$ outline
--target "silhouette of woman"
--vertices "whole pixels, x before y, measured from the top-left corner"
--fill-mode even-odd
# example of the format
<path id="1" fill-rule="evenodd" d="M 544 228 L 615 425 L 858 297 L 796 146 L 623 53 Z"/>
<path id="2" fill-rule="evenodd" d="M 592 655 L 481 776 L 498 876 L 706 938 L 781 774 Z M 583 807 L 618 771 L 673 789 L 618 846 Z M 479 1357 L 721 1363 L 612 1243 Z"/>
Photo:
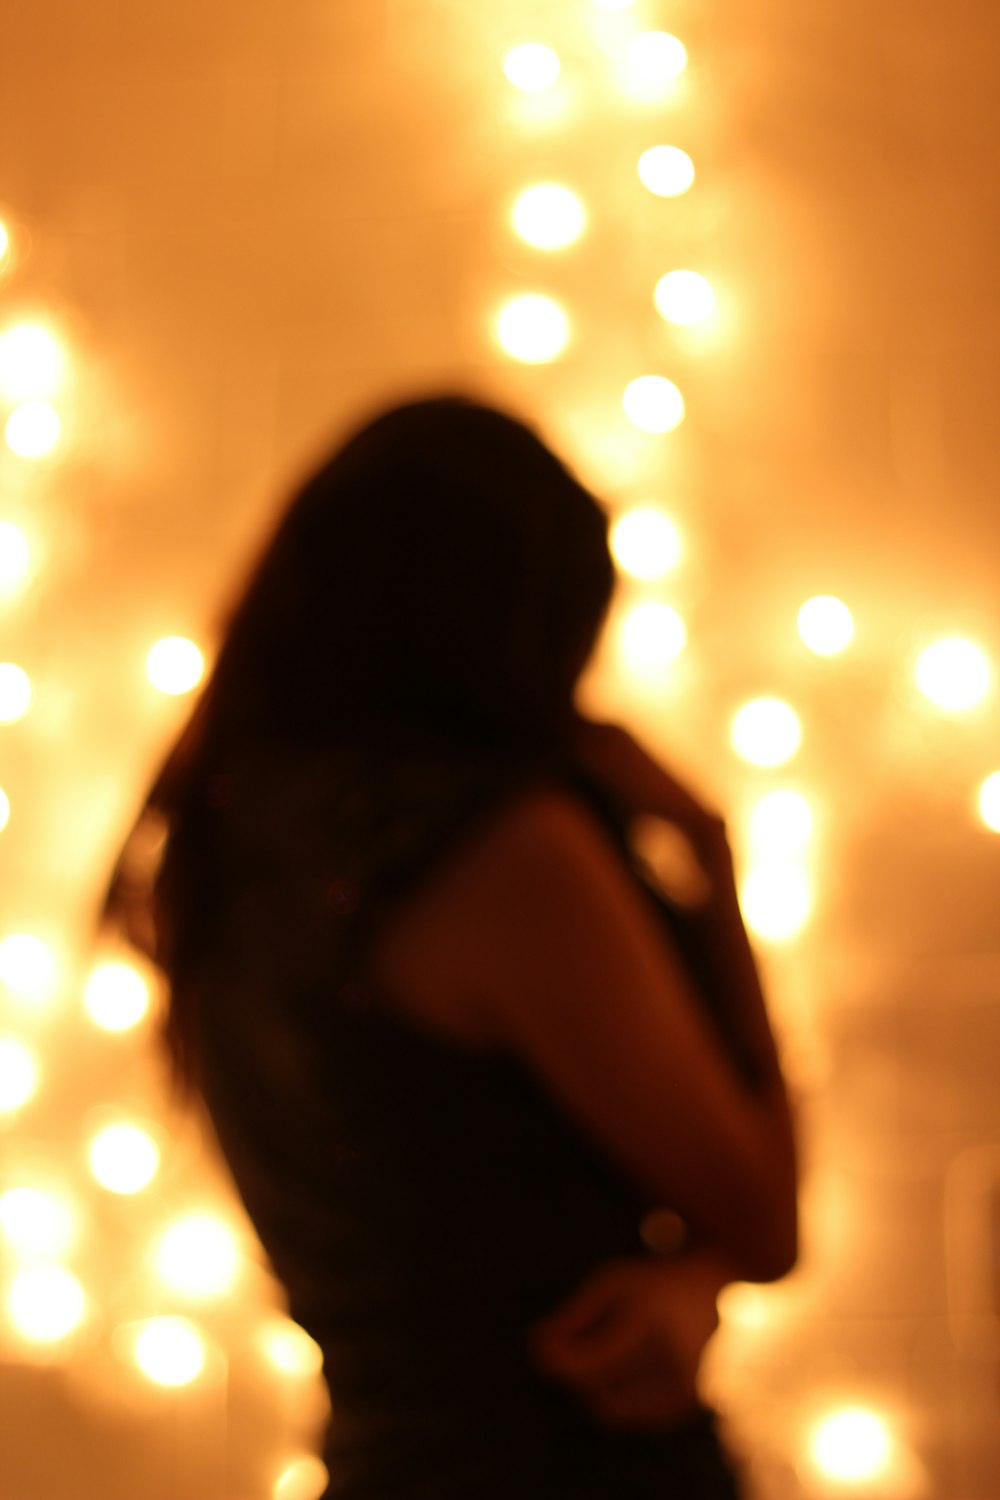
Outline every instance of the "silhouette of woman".
<path id="1" fill-rule="evenodd" d="M 724 823 L 618 726 L 585 722 L 573 697 L 611 596 L 613 576 L 602 509 L 527 425 L 473 400 L 451 395 L 395 407 L 358 429 L 294 496 L 234 612 L 210 681 L 153 789 L 112 881 L 104 914 L 153 956 L 170 982 L 166 1037 L 180 1094 L 204 1102 L 237 1187 L 297 1320 L 321 1344 L 332 1405 L 325 1446 L 329 1500 L 710 1500 L 738 1495 L 736 1477 L 695 1384 L 719 1289 L 732 1279 L 775 1280 L 796 1256 L 795 1160 L 788 1104 L 736 895 Z M 710 883 L 707 899 L 686 909 L 664 898 L 632 849 L 630 829 L 637 815 L 664 818 L 684 832 Z M 136 856 L 151 818 L 166 821 L 162 857 L 152 872 Z M 647 1233 L 653 1209 L 676 1230 L 671 1244 Z"/>

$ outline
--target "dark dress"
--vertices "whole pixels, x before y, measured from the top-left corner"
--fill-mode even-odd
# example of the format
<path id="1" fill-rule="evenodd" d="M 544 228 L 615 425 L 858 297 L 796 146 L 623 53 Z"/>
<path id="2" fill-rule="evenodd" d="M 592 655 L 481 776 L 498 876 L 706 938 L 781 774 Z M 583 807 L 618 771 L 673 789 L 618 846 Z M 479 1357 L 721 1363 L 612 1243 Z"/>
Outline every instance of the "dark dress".
<path id="1" fill-rule="evenodd" d="M 639 1231 L 650 1204 L 553 1103 L 525 1066 L 512 1055 L 456 1045 L 395 1009 L 364 980 L 364 946 L 387 909 L 506 799 L 534 779 L 574 783 L 572 771 L 489 756 L 378 759 L 324 756 L 283 766 L 251 762 L 217 782 L 213 819 L 225 918 L 204 983 L 201 1044 L 204 1098 L 238 1191 L 288 1298 L 291 1315 L 321 1344 L 332 1410 L 323 1457 L 331 1474 L 325 1500 L 731 1500 L 738 1492 L 708 1410 L 668 1433 L 630 1432 L 597 1425 L 564 1387 L 542 1377 L 527 1357 L 523 1334 L 599 1264 L 615 1256 L 649 1253 Z"/>

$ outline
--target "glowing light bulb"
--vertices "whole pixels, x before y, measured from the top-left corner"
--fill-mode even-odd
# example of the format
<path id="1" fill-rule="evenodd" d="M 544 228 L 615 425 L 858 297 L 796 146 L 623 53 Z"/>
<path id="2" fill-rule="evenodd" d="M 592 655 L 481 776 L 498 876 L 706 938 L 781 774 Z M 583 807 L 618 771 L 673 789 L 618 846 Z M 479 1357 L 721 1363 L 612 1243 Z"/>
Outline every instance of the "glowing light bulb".
<path id="1" fill-rule="evenodd" d="M 180 1387 L 191 1383 L 200 1375 L 206 1364 L 207 1352 L 205 1342 L 195 1324 L 181 1317 L 166 1316 L 148 1320 L 136 1334 L 134 1345 L 134 1361 L 145 1376 L 154 1383 L 166 1387 Z"/>
<path id="2" fill-rule="evenodd" d="M 11 663 L 1 663 L 0 668 L 0 723 L 14 723 L 26 715 L 31 699 L 31 684 L 27 675 L 21 667 Z"/>
<path id="3" fill-rule="evenodd" d="M 193 690 L 201 680 L 204 670 L 204 660 L 201 652 L 193 642 L 183 637 L 167 637 L 158 641 L 151 647 L 146 660 L 146 673 L 151 684 L 162 692 L 169 695 L 181 695 Z"/>
<path id="4" fill-rule="evenodd" d="M 53 1344 L 64 1338 L 82 1322 L 86 1308 L 86 1297 L 80 1282 L 65 1268 L 53 1265 L 32 1267 L 16 1273 L 11 1282 L 7 1298 L 7 1310 L 12 1323 L 23 1338 L 32 1343 Z"/>
<path id="5" fill-rule="evenodd" d="M 173 1289 L 193 1297 L 209 1297 L 223 1294 L 231 1289 L 235 1281 L 239 1264 L 239 1256 L 233 1233 L 221 1220 L 206 1214 L 189 1216 L 173 1225 L 162 1234 L 155 1256 L 156 1268 L 163 1281 Z"/>
<path id="6" fill-rule="evenodd" d="M 747 924 L 759 937 L 780 942 L 794 937 L 805 925 L 811 910 L 811 894 L 805 872 L 795 864 L 774 862 L 751 868 L 743 881 L 739 895 L 740 905 Z"/>
<path id="7" fill-rule="evenodd" d="M 710 318 L 715 311 L 715 299 L 711 285 L 702 274 L 689 270 L 674 270 L 661 277 L 655 287 L 654 300 L 657 310 L 666 321 L 679 326 L 693 326 Z"/>
<path id="8" fill-rule="evenodd" d="M 0 522 L 0 598 L 14 598 L 21 590 L 27 581 L 30 569 L 30 551 L 27 540 L 18 527 L 11 522 Z"/>
<path id="9" fill-rule="evenodd" d="M 0 788 L 0 832 L 6 827 L 9 821 L 10 809 L 9 799 L 4 791 Z"/>
<path id="10" fill-rule="evenodd" d="M 689 189 L 694 182 L 695 174 L 694 165 L 689 155 L 679 148 L 668 145 L 657 145 L 644 151 L 638 161 L 638 174 L 644 186 L 656 196 L 667 197 L 679 196 Z"/>
<path id="11" fill-rule="evenodd" d="M 10 246 L 9 232 L 4 224 L 0 221 L 0 270 L 5 269 L 5 263 L 9 254 Z"/>
<path id="12" fill-rule="evenodd" d="M 659 434 L 674 430 L 683 420 L 685 413 L 684 400 L 677 386 L 663 376 L 649 375 L 636 378 L 627 385 L 622 397 L 622 404 L 627 417 L 634 425 L 647 432 Z"/>
<path id="13" fill-rule="evenodd" d="M 111 1032 L 120 1032 L 135 1026 L 145 1015 L 149 1006 L 149 989 L 142 976 L 129 964 L 119 961 L 109 961 L 97 965 L 92 971 L 87 981 L 84 992 L 85 1009 L 92 1021 L 102 1029 Z"/>
<path id="14" fill-rule="evenodd" d="M 503 59 L 503 70 L 510 83 L 523 92 L 540 92 L 551 86 L 560 74 L 560 61 L 554 50 L 547 46 L 537 43 L 525 43 L 510 50 Z"/>
<path id="15" fill-rule="evenodd" d="M 58 443 L 61 433 L 61 422 L 55 409 L 47 403 L 39 401 L 28 401 L 16 407 L 9 417 L 5 429 L 6 441 L 11 450 L 19 456 L 26 458 L 39 458 L 49 453 Z"/>
<path id="16" fill-rule="evenodd" d="M 37 1066 L 33 1054 L 26 1045 L 13 1037 L 0 1037 L 0 1113 L 12 1113 L 20 1108 L 32 1098 L 37 1089 Z"/>
<path id="17" fill-rule="evenodd" d="M 38 1189 L 23 1187 L 10 1189 L 0 1196 L 0 1229 L 16 1255 L 26 1259 L 47 1259 L 64 1255 L 73 1243 L 78 1229 L 72 1207 L 65 1199 Z"/>
<path id="18" fill-rule="evenodd" d="M 683 70 L 687 62 L 687 52 L 678 38 L 664 31 L 653 30 L 637 34 L 629 41 L 626 50 L 627 65 L 642 83 L 660 86 L 671 83 Z"/>
<path id="19" fill-rule="evenodd" d="M 273 1500 L 316 1500 L 327 1488 L 329 1480 L 328 1470 L 321 1460 L 312 1454 L 295 1460 L 283 1470 L 273 1486 Z"/>
<path id="20" fill-rule="evenodd" d="M 30 933 L 10 934 L 0 942 L 0 980 L 11 990 L 24 997 L 36 995 L 48 987 L 54 975 L 54 960 L 50 950 L 42 940 Z"/>
<path id="21" fill-rule="evenodd" d="M 567 317 L 560 305 L 551 298 L 541 294 L 523 294 L 511 299 L 502 306 L 496 320 L 496 336 L 502 348 L 511 357 L 525 363 L 535 364 L 551 362 L 561 353 L 569 339 L 569 326 Z"/>
<path id="22" fill-rule="evenodd" d="M 551 250 L 565 247 L 579 238 L 586 223 L 586 214 L 580 198 L 567 187 L 554 183 L 541 183 L 524 190 L 515 201 L 511 217 L 515 232 L 528 243 L 537 248 Z"/>
<path id="23" fill-rule="evenodd" d="M 318 1375 L 322 1369 L 323 1357 L 321 1347 L 292 1319 L 282 1318 L 274 1320 L 261 1331 L 260 1342 L 265 1354 L 272 1364 L 283 1373 L 301 1377 Z"/>
<path id="24" fill-rule="evenodd" d="M 61 345 L 49 330 L 39 325 L 27 323 L 13 327 L 0 336 L 0 393 L 10 401 L 23 401 L 50 396 L 58 390 L 64 378 L 64 355 Z"/>
<path id="25" fill-rule="evenodd" d="M 921 692 L 937 706 L 946 710 L 963 711 L 973 708 L 985 697 L 990 688 L 991 676 L 990 664 L 983 650 L 973 641 L 960 637 L 948 637 L 933 643 L 920 654 L 914 672 L 916 682 Z"/>
<path id="26" fill-rule="evenodd" d="M 858 1406 L 844 1408 L 830 1414 L 817 1425 L 810 1444 L 813 1459 L 820 1471 L 830 1478 L 848 1483 L 855 1483 L 875 1479 L 887 1470 L 892 1456 L 892 1441 L 886 1424 L 874 1411 Z"/>
<path id="27" fill-rule="evenodd" d="M 845 649 L 853 639 L 855 628 L 850 610 L 838 597 L 822 595 L 808 599 L 799 610 L 797 620 L 799 634 L 805 645 L 814 652 L 821 655 L 834 655 Z"/>
<path id="28" fill-rule="evenodd" d="M 88 1151 L 88 1160 L 93 1177 L 109 1191 L 122 1195 L 134 1194 L 147 1186 L 157 1171 L 160 1160 L 159 1148 L 151 1136 L 138 1126 L 124 1122 L 105 1127 L 91 1140 Z"/>
<path id="29" fill-rule="evenodd" d="M 988 776 L 979 787 L 977 803 L 980 816 L 985 825 L 994 831 L 1000 832 L 1000 770 Z"/>
<path id="30" fill-rule="evenodd" d="M 671 607 L 663 603 L 652 601 L 636 605 L 625 616 L 621 629 L 622 647 L 628 666 L 640 674 L 655 673 L 670 665 L 686 646 L 687 635 L 683 620 Z"/>
<path id="31" fill-rule="evenodd" d="M 676 526 L 663 512 L 651 506 L 638 506 L 630 509 L 615 521 L 610 534 L 610 545 L 613 556 L 622 570 L 634 577 L 645 580 L 656 580 L 666 575 L 678 562 L 681 552 L 681 539 Z"/>
<path id="32" fill-rule="evenodd" d="M 782 764 L 793 756 L 801 744 L 801 727 L 798 717 L 788 703 L 773 697 L 763 697 L 744 704 L 733 717 L 730 734 L 732 746 L 742 758 L 755 765 L 772 766 Z"/>
<path id="33" fill-rule="evenodd" d="M 798 853 L 806 843 L 813 829 L 813 816 L 808 803 L 802 795 L 792 790 L 780 789 L 766 794 L 758 800 L 751 815 L 750 826 L 751 840 L 757 851 L 768 856 Z"/>

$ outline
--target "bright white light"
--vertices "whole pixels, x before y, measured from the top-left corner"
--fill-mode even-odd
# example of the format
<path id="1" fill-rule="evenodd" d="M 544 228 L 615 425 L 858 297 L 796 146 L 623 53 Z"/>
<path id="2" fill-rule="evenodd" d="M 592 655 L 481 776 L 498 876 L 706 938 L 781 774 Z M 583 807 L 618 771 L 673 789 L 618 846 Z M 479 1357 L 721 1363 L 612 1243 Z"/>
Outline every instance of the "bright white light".
<path id="1" fill-rule="evenodd" d="M 629 68 L 645 83 L 661 85 L 671 82 L 682 72 L 687 62 L 687 52 L 678 38 L 666 32 L 654 30 L 637 34 L 630 41 L 626 49 L 626 57 Z"/>
<path id="2" fill-rule="evenodd" d="M 808 599 L 799 610 L 797 620 L 799 634 L 805 645 L 814 652 L 821 655 L 834 655 L 845 649 L 854 637 L 854 622 L 848 606 L 837 597 L 821 595 Z"/>
<path id="3" fill-rule="evenodd" d="M 550 297 L 540 294 L 523 294 L 509 300 L 501 307 L 496 320 L 496 336 L 502 348 L 511 357 L 525 363 L 538 364 L 553 361 L 562 351 L 569 340 L 569 324 L 565 313 L 560 305 Z"/>
<path id="4" fill-rule="evenodd" d="M 137 1333 L 134 1346 L 134 1357 L 139 1369 L 154 1383 L 167 1387 L 178 1387 L 189 1384 L 202 1372 L 206 1362 L 206 1345 L 196 1325 L 184 1318 L 170 1316 L 151 1319 Z"/>
<path id="5" fill-rule="evenodd" d="M 12 1279 L 7 1299 L 7 1307 L 11 1321 L 22 1337 L 32 1343 L 53 1344 L 64 1338 L 82 1322 L 86 1307 L 86 1298 L 80 1282 L 65 1268 L 58 1266 L 39 1266 L 19 1271 Z"/>
<path id="6" fill-rule="evenodd" d="M 0 221 L 0 271 L 4 268 L 3 264 L 8 254 L 10 246 L 9 233 L 5 225 Z"/>
<path id="7" fill-rule="evenodd" d="M 539 92 L 551 86 L 560 74 L 560 62 L 558 56 L 553 49 L 538 43 L 525 43 L 510 50 L 503 58 L 503 70 L 509 81 L 516 87 L 525 92 Z"/>
<path id="8" fill-rule="evenodd" d="M 666 321 L 679 326 L 693 326 L 710 318 L 715 310 L 715 301 L 712 287 L 705 277 L 695 271 L 678 269 L 667 273 L 656 283 L 654 295 L 655 306 L 660 314 Z"/>
<path id="9" fill-rule="evenodd" d="M 26 1045 L 13 1037 L 0 1037 L 0 1113 L 13 1113 L 32 1098 L 37 1088 L 37 1067 L 34 1056 Z"/>
<path id="10" fill-rule="evenodd" d="M 14 523 L 0 521 L 0 598 L 7 599 L 15 597 L 25 585 L 30 569 L 30 550 L 26 537 Z"/>
<path id="11" fill-rule="evenodd" d="M 7 444 L 14 453 L 23 458 L 39 458 L 50 452 L 58 443 L 61 433 L 61 422 L 55 409 L 45 402 L 30 401 L 17 406 L 6 422 L 5 435 Z"/>
<path id="12" fill-rule="evenodd" d="M 1000 770 L 988 776 L 980 786 L 978 796 L 978 810 L 983 822 L 993 831 L 1000 832 Z"/>
<path id="13" fill-rule="evenodd" d="M 11 663 L 1 663 L 0 668 L 0 723 L 13 723 L 22 718 L 27 712 L 31 698 L 31 684 L 27 674 L 21 667 Z"/>
<path id="14" fill-rule="evenodd" d="M 146 667 L 147 676 L 152 685 L 167 695 L 181 695 L 191 691 L 201 680 L 205 668 L 202 653 L 192 641 L 182 637 L 167 637 L 156 642 L 147 654 Z"/>
<path id="15" fill-rule="evenodd" d="M 677 564 L 682 550 L 680 535 L 673 521 L 654 506 L 637 506 L 628 510 L 615 521 L 610 534 L 610 547 L 616 562 L 629 575 L 644 580 L 656 580 L 662 578 Z"/>
<path id="16" fill-rule="evenodd" d="M 206 1214 L 187 1217 L 173 1225 L 162 1234 L 155 1258 L 156 1268 L 162 1279 L 173 1289 L 193 1297 L 211 1297 L 225 1293 L 232 1288 L 239 1267 L 239 1255 L 235 1239 L 229 1227 L 220 1220 Z"/>
<path id="17" fill-rule="evenodd" d="M 679 148 L 668 145 L 658 145 L 645 150 L 638 160 L 638 174 L 644 186 L 656 196 L 667 197 L 679 196 L 690 188 L 695 178 L 695 169 L 690 156 Z"/>
<path id="18" fill-rule="evenodd" d="M 614 11 L 623 10 L 629 8 L 634 4 L 634 0 L 592 0 L 597 8 L 607 10 Z"/>
<path id="19" fill-rule="evenodd" d="M 6 828 L 9 820 L 10 812 L 10 805 L 8 797 L 4 791 L 0 788 L 0 831 Z"/>
<path id="20" fill-rule="evenodd" d="M 318 1375 L 322 1369 L 323 1357 L 321 1347 L 292 1319 L 283 1318 L 275 1320 L 262 1330 L 260 1337 L 261 1346 L 270 1362 L 283 1373 L 301 1377 Z"/>
<path id="21" fill-rule="evenodd" d="M 0 979 L 8 988 L 25 997 L 36 995 L 50 984 L 54 974 L 54 960 L 50 950 L 42 940 L 32 934 L 19 933 L 10 935 L 0 942 Z"/>
<path id="22" fill-rule="evenodd" d="M 915 667 L 915 679 L 921 692 L 939 707 L 948 710 L 965 711 L 979 704 L 990 689 L 991 673 L 989 661 L 984 651 L 973 641 L 959 637 L 948 637 L 933 643 L 922 652 Z"/>
<path id="23" fill-rule="evenodd" d="M 539 183 L 525 190 L 516 199 L 512 212 L 512 223 L 516 233 L 534 247 L 547 250 L 563 248 L 578 239 L 584 228 L 586 215 L 582 202 L 572 190 L 557 183 Z"/>
<path id="24" fill-rule="evenodd" d="M 622 405 L 629 420 L 636 426 L 645 431 L 658 434 L 674 430 L 684 418 L 685 406 L 681 391 L 669 380 L 656 374 L 636 378 L 627 385 L 622 397 Z"/>
<path id="25" fill-rule="evenodd" d="M 84 990 L 84 1003 L 87 1014 L 101 1029 L 111 1032 L 120 1032 L 131 1028 L 139 1022 L 147 1012 L 149 1004 L 149 991 L 144 979 L 131 965 L 117 960 L 98 964 L 90 974 Z"/>
<path id="26" fill-rule="evenodd" d="M 307 1455 L 295 1460 L 282 1471 L 272 1490 L 273 1500 L 316 1500 L 327 1488 L 329 1480 L 328 1470 L 321 1460 L 313 1455 Z"/>
<path id="27" fill-rule="evenodd" d="M 622 648 L 629 667 L 640 674 L 655 673 L 670 665 L 686 646 L 687 635 L 683 620 L 670 606 L 656 601 L 637 604 L 625 616 L 621 629 Z"/>
<path id="28" fill-rule="evenodd" d="M 749 928 L 763 938 L 781 942 L 795 936 L 803 928 L 811 909 L 811 895 L 805 871 L 793 863 L 774 862 L 752 867 L 743 881 L 739 896 L 742 912 Z"/>
<path id="29" fill-rule="evenodd" d="M 39 325 L 26 323 L 11 328 L 0 337 L 0 393 L 10 401 L 17 402 L 51 396 L 57 391 L 64 378 L 64 357 L 62 347 L 50 331 Z"/>
<path id="30" fill-rule="evenodd" d="M 761 766 L 773 766 L 784 763 L 795 754 L 801 742 L 801 727 L 798 717 L 788 704 L 777 698 L 763 697 L 746 703 L 735 713 L 731 726 L 731 742 L 738 755 L 750 763 Z"/>
<path id="31" fill-rule="evenodd" d="M 867 1482 L 883 1474 L 888 1467 L 892 1456 L 892 1441 L 886 1423 L 874 1412 L 861 1406 L 844 1408 L 829 1415 L 818 1424 L 812 1436 L 811 1451 L 816 1465 L 827 1477 L 847 1483 Z"/>
<path id="32" fill-rule="evenodd" d="M 26 1259 L 49 1259 L 63 1255 L 73 1244 L 76 1234 L 76 1223 L 72 1208 L 66 1200 L 49 1192 L 28 1187 L 10 1188 L 0 1198 L 0 1229 L 16 1255 Z"/>
<path id="33" fill-rule="evenodd" d="M 159 1166 L 160 1151 L 152 1137 L 138 1126 L 124 1122 L 104 1127 L 90 1142 L 88 1158 L 91 1171 L 96 1180 L 109 1191 L 123 1195 L 129 1195 L 140 1191 L 152 1180 Z"/>
<path id="34" fill-rule="evenodd" d="M 766 794 L 759 799 L 752 812 L 750 823 L 750 836 L 755 849 L 762 855 L 770 856 L 797 853 L 807 843 L 813 827 L 813 817 L 808 803 L 802 795 L 790 789 L 779 789 Z"/>

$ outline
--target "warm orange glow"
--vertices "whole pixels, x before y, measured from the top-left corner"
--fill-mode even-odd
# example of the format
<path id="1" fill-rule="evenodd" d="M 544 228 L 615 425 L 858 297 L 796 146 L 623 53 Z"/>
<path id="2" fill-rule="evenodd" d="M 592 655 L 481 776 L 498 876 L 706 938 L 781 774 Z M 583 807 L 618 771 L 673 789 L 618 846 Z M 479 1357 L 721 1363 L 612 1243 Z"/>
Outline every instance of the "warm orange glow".
<path id="1" fill-rule="evenodd" d="M 295 1460 L 284 1469 L 276 1481 L 272 1490 L 273 1500 L 317 1500 L 327 1487 L 329 1479 L 328 1471 L 322 1461 L 314 1455 L 307 1455 Z"/>
<path id="2" fill-rule="evenodd" d="M 31 698 L 31 684 L 27 674 L 20 666 L 12 663 L 1 663 L 0 668 L 0 723 L 13 723 L 22 718 L 28 710 Z"/>
<path id="3" fill-rule="evenodd" d="M 715 300 L 711 285 L 700 273 L 689 270 L 675 270 L 665 274 L 656 284 L 654 299 L 657 310 L 666 321 L 679 326 L 693 326 L 710 318 L 715 310 Z"/>
<path id="4" fill-rule="evenodd" d="M 5 268 L 5 264 L 9 256 L 10 244 L 9 232 L 3 222 L 0 222 L 0 272 Z"/>
<path id="5" fill-rule="evenodd" d="M 31 1187 L 9 1188 L 0 1198 L 0 1228 L 8 1244 L 18 1258 L 27 1260 L 59 1258 L 72 1247 L 77 1235 L 77 1223 L 72 1207 L 66 1199 L 54 1193 Z"/>
<path id="6" fill-rule="evenodd" d="M 800 608 L 797 619 L 799 635 L 806 646 L 816 654 L 833 655 L 843 651 L 853 640 L 855 627 L 851 613 L 847 605 L 835 596 L 822 595 L 809 598 Z"/>
<path id="7" fill-rule="evenodd" d="M 557 80 L 561 71 L 559 57 L 552 48 L 540 43 L 525 43 L 510 50 L 503 59 L 503 71 L 510 82 L 521 91 L 533 93 L 545 90 Z"/>
<path id="8" fill-rule="evenodd" d="M 524 190 L 515 201 L 511 217 L 514 230 L 522 239 L 536 248 L 550 250 L 564 248 L 579 238 L 585 226 L 586 214 L 581 199 L 570 189 L 558 183 L 541 183 Z"/>
<path id="9" fill-rule="evenodd" d="M 679 196 L 688 190 L 694 182 L 695 168 L 690 156 L 679 148 L 668 145 L 658 145 L 649 148 L 640 155 L 637 171 L 643 184 L 655 196 L 668 197 Z"/>
<path id="10" fill-rule="evenodd" d="M 10 401 L 19 402 L 49 397 L 61 387 L 65 372 L 65 359 L 62 347 L 52 332 L 40 324 L 24 323 L 12 327 L 0 336 L 0 394 Z"/>
<path id="11" fill-rule="evenodd" d="M 681 540 L 676 526 L 663 512 L 652 506 L 637 506 L 628 510 L 615 521 L 610 534 L 610 546 L 615 560 L 621 569 L 635 578 L 652 581 L 664 577 L 677 563 L 681 553 Z"/>
<path id="12" fill-rule="evenodd" d="M 302 1377 L 320 1375 L 323 1362 L 322 1350 L 309 1334 L 291 1319 L 282 1318 L 274 1320 L 261 1331 L 260 1340 L 264 1352 L 271 1363 L 284 1374 Z"/>
<path id="13" fill-rule="evenodd" d="M 6 828 L 9 821 L 10 811 L 10 805 L 8 797 L 4 791 L 0 788 L 0 831 Z"/>
<path id="14" fill-rule="evenodd" d="M 9 417 L 5 429 L 6 441 L 11 450 L 21 458 L 40 458 L 52 451 L 61 437 L 61 424 L 58 414 L 52 406 L 42 401 L 28 401 L 16 407 Z"/>
<path id="15" fill-rule="evenodd" d="M 569 324 L 565 312 L 555 300 L 542 294 L 522 294 L 507 301 L 498 312 L 495 326 L 496 336 L 503 350 L 512 358 L 524 363 L 534 364 L 547 363 L 558 357 L 569 340 Z"/>
<path id="16" fill-rule="evenodd" d="M 38 1071 L 34 1055 L 26 1045 L 16 1038 L 8 1036 L 0 1036 L 0 1113 L 12 1113 L 19 1109 L 33 1097 L 37 1089 Z"/>
<path id="17" fill-rule="evenodd" d="M 683 397 L 676 385 L 664 377 L 656 375 L 647 375 L 635 379 L 628 384 L 622 396 L 622 405 L 629 420 L 637 427 L 650 433 L 660 434 L 674 430 L 684 418 L 685 408 Z"/>
<path id="18" fill-rule="evenodd" d="M 152 685 L 167 695 L 181 695 L 191 691 L 201 680 L 204 670 L 203 654 L 193 642 L 183 637 L 167 637 L 156 642 L 147 655 L 146 668 L 147 676 Z"/>
<path id="19" fill-rule="evenodd" d="M 744 704 L 735 714 L 731 726 L 731 742 L 738 755 L 752 764 L 763 766 L 775 766 L 783 763 L 793 756 L 801 744 L 801 728 L 798 717 L 788 703 L 773 697 L 763 697 Z"/>
<path id="20" fill-rule="evenodd" d="M 984 780 L 979 789 L 977 805 L 980 816 L 985 825 L 993 831 L 1000 832 L 1000 770 L 993 773 Z"/>
<path id="21" fill-rule="evenodd" d="M 978 705 L 989 691 L 991 680 L 990 663 L 984 651 L 973 641 L 957 636 L 940 639 L 926 648 L 918 658 L 914 674 L 917 685 L 923 694 L 937 706 L 945 710 L 966 711 Z"/>
<path id="22" fill-rule="evenodd" d="M 156 1269 L 162 1280 L 174 1290 L 191 1297 L 206 1298 L 223 1294 L 231 1290 L 235 1282 L 239 1266 L 239 1254 L 234 1236 L 228 1225 L 210 1214 L 195 1214 L 178 1221 L 162 1234 L 155 1255 Z"/>

